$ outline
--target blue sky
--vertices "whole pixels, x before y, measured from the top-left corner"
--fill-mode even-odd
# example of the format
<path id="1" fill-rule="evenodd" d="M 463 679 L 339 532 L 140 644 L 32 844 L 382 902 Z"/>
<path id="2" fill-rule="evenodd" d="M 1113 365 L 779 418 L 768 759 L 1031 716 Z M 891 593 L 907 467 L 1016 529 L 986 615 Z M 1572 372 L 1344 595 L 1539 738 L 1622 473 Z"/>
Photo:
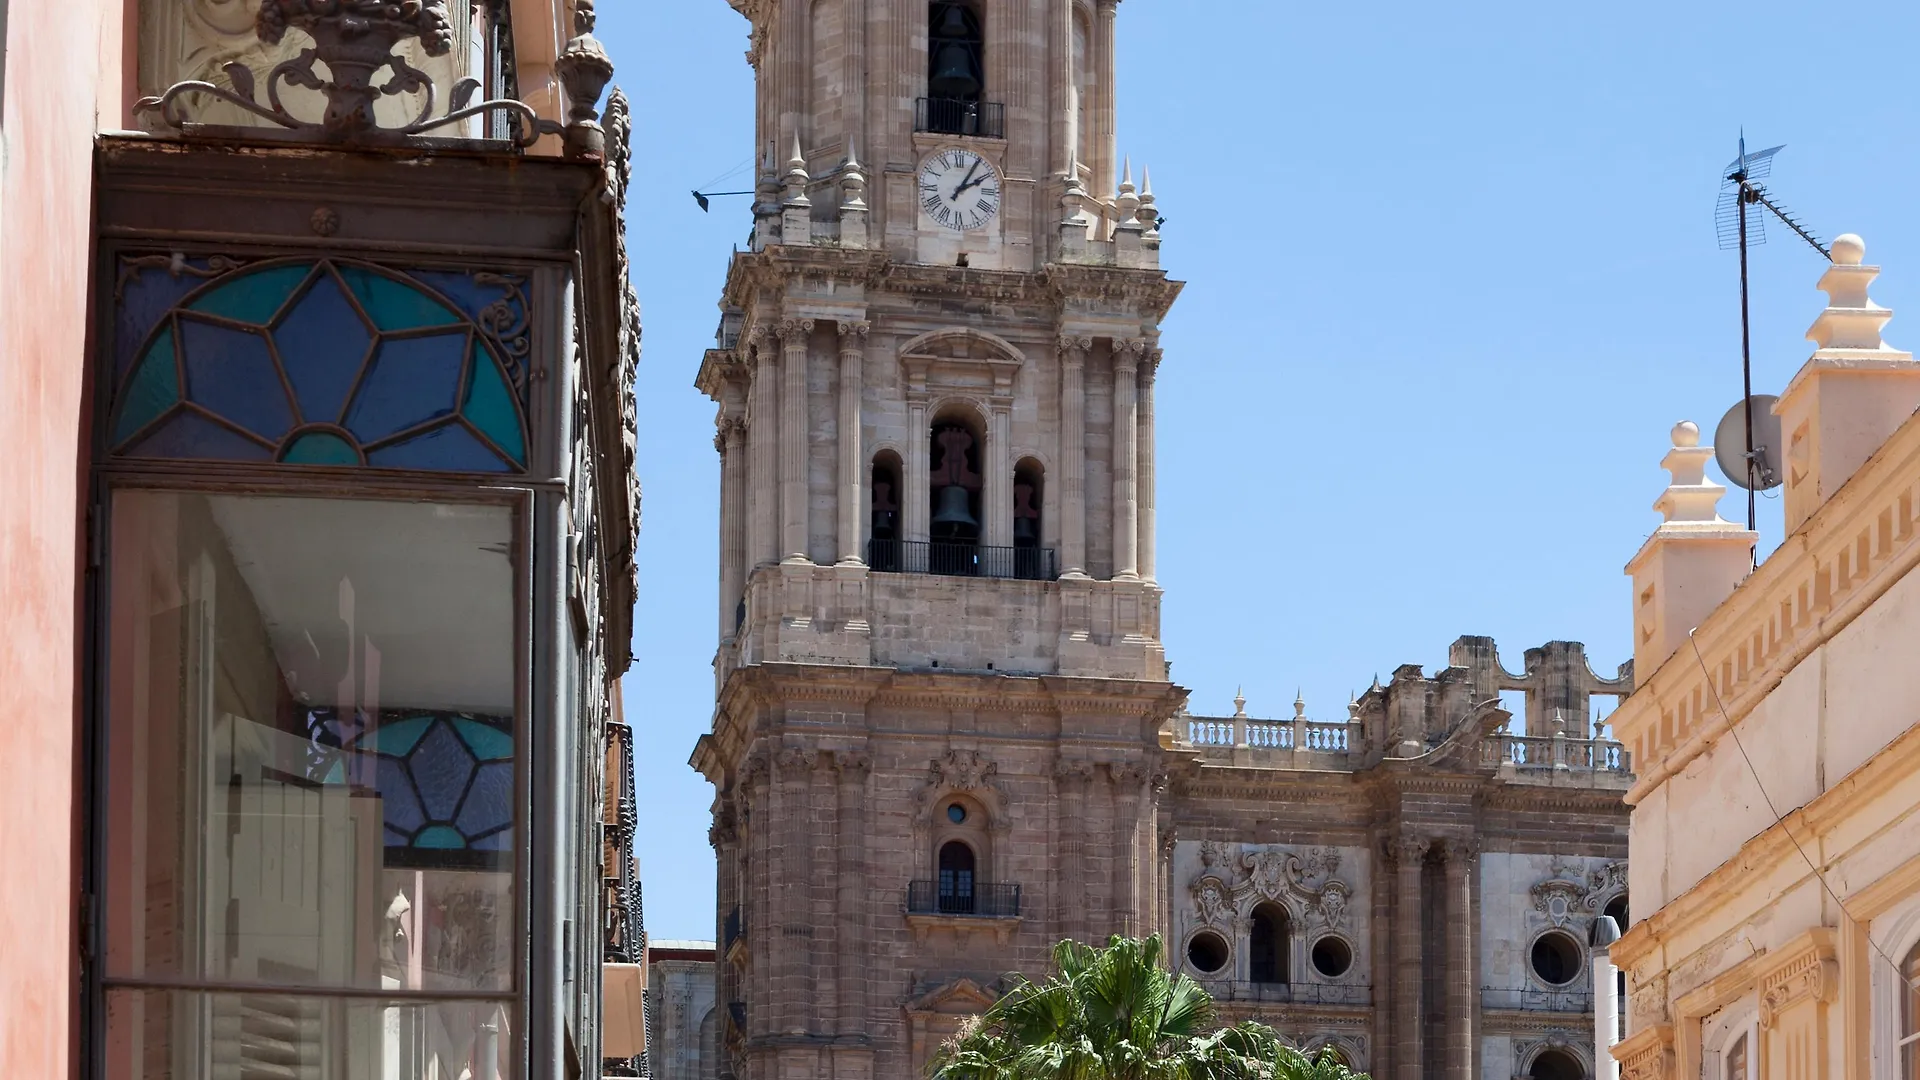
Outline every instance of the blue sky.
<path id="1" fill-rule="evenodd" d="M 1626 562 L 1653 527 L 1669 427 L 1683 417 L 1710 426 L 1740 395 L 1737 261 L 1713 237 L 1716 182 L 1743 124 L 1754 148 L 1784 142 L 1772 189 L 1824 238 L 1857 231 L 1885 272 L 1873 295 L 1897 314 L 1886 335 L 1895 346 L 1920 345 L 1920 216 L 1912 210 L 1920 147 L 1911 63 L 1920 9 L 1898 4 L 1277 4 L 1269 0 L 1130 0 L 1118 18 L 1121 151 L 1150 168 L 1166 225 L 1164 264 L 1189 286 L 1165 327 L 1158 393 L 1160 562 L 1168 652 L 1197 712 L 1226 713 L 1240 684 L 1254 714 L 1288 714 L 1297 687 L 1315 718 L 1341 715 L 1348 692 L 1406 662 L 1438 667 L 1458 634 L 1493 634 L 1516 670 L 1524 648 L 1557 638 L 1583 640 L 1603 674 L 1630 656 Z M 688 189 L 750 187 L 751 72 L 744 60 L 746 23 L 721 0 L 603 1 L 600 31 L 635 106 L 636 185 L 628 221 L 646 334 L 640 377 L 640 467 L 645 488 L 636 663 L 626 682 L 627 716 L 637 730 L 647 928 L 656 939 L 713 936 L 713 867 L 706 836 L 712 790 L 685 762 L 711 716 L 718 518 L 712 408 L 691 383 L 714 329 L 727 256 L 750 228 L 746 200 L 720 200 L 703 216 Z M 1822 259 L 1776 228 L 1753 262 L 1755 390 L 1777 393 L 1807 356 Z M 1761 501 L 1762 530 L 1777 544 L 1780 503 Z M 1725 517 L 1745 514 L 1736 490 L 1721 503 Z"/>

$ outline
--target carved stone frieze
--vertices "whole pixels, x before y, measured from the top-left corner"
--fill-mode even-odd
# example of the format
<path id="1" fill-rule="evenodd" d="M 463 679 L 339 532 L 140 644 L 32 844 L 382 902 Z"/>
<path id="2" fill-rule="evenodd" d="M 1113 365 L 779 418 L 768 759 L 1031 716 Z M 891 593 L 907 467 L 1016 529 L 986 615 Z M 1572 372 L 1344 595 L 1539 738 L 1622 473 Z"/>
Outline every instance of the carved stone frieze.
<path id="1" fill-rule="evenodd" d="M 1197 910 L 1212 902 L 1209 896 L 1218 892 L 1221 909 L 1245 918 L 1262 901 L 1278 901 L 1297 914 L 1310 917 L 1330 929 L 1346 926 L 1353 890 L 1351 884 L 1336 877 L 1342 861 L 1338 849 L 1317 847 L 1299 851 L 1279 846 L 1231 845 L 1208 840 L 1201 845 L 1202 870 L 1189 885 Z"/>

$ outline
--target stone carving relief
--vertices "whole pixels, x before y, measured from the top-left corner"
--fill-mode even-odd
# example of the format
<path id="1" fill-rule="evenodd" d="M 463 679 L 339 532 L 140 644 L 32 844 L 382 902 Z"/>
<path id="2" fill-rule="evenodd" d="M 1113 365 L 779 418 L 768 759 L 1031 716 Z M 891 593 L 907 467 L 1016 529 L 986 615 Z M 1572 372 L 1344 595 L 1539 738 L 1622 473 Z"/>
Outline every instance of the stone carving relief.
<path id="1" fill-rule="evenodd" d="M 1009 799 L 998 779 L 998 765 L 977 750 L 954 750 L 930 762 L 926 782 L 920 790 L 914 824 L 917 834 L 924 834 L 932 825 L 937 807 L 944 796 L 957 792 L 966 793 L 984 805 L 988 814 L 990 831 L 1002 834 L 1010 829 Z"/>
<path id="2" fill-rule="evenodd" d="M 1211 925 L 1227 925 L 1218 921 L 1224 911 L 1244 917 L 1262 900 L 1278 901 L 1294 912 L 1317 916 L 1317 923 L 1332 929 L 1346 926 L 1353 889 L 1349 883 L 1336 877 L 1341 863 L 1340 852 L 1331 848 L 1311 848 L 1301 852 L 1280 846 L 1232 845 L 1208 840 L 1201 845 L 1200 856 L 1203 870 L 1189 886 L 1203 921 Z"/>
<path id="3" fill-rule="evenodd" d="M 1759 1018 L 1761 1027 L 1771 1029 L 1781 1013 L 1804 1000 L 1826 1003 L 1833 1001 L 1838 985 L 1838 965 L 1825 948 L 1809 948 L 1761 980 Z"/>
<path id="4" fill-rule="evenodd" d="M 1663 973 L 1642 981 L 1630 975 L 1629 986 L 1629 1015 L 1634 1018 L 1636 1023 L 1669 1023 L 1667 976 Z"/>
<path id="5" fill-rule="evenodd" d="M 1536 883 L 1530 890 L 1534 909 L 1554 926 L 1564 928 L 1574 919 L 1587 896 L 1586 886 L 1559 878 Z"/>

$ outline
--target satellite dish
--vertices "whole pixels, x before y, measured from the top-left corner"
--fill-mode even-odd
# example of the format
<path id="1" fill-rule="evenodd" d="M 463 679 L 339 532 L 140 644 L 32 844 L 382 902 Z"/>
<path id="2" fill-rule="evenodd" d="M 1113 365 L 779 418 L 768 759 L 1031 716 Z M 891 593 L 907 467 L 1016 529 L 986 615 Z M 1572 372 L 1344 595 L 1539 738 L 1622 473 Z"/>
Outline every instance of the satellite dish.
<path id="1" fill-rule="evenodd" d="M 1758 394 L 1733 405 L 1716 427 L 1714 442 L 1716 463 L 1730 482 L 1741 488 L 1756 491 L 1770 490 L 1784 482 L 1781 420 L 1772 410 L 1778 399 L 1776 395 Z M 1750 445 L 1753 452 L 1753 475 L 1750 481 L 1747 454 Z M 1747 437 L 1747 418 L 1750 406 L 1753 428 L 1752 439 Z"/>

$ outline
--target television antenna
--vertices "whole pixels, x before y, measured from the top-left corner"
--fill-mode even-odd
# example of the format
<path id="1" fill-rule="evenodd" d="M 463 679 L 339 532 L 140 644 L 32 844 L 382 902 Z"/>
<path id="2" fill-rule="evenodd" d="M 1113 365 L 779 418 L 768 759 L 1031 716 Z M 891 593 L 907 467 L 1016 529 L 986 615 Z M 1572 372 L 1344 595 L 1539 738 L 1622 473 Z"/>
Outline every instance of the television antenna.
<path id="1" fill-rule="evenodd" d="M 1722 188 L 1714 216 L 1720 249 L 1737 249 L 1739 253 L 1742 348 L 1743 398 L 1722 421 L 1716 433 L 1716 458 L 1729 480 L 1747 491 L 1747 530 L 1757 531 L 1756 491 L 1771 489 L 1780 483 L 1779 421 L 1770 414 L 1775 399 L 1771 395 L 1755 396 L 1752 389 L 1749 294 L 1749 247 L 1765 244 L 1765 216 L 1752 207 L 1765 209 L 1831 262 L 1832 253 L 1759 182 L 1770 177 L 1773 160 L 1785 144 L 1749 154 L 1742 131 L 1737 158 L 1722 172 Z M 1767 414 L 1757 429 L 1756 411 Z"/>

